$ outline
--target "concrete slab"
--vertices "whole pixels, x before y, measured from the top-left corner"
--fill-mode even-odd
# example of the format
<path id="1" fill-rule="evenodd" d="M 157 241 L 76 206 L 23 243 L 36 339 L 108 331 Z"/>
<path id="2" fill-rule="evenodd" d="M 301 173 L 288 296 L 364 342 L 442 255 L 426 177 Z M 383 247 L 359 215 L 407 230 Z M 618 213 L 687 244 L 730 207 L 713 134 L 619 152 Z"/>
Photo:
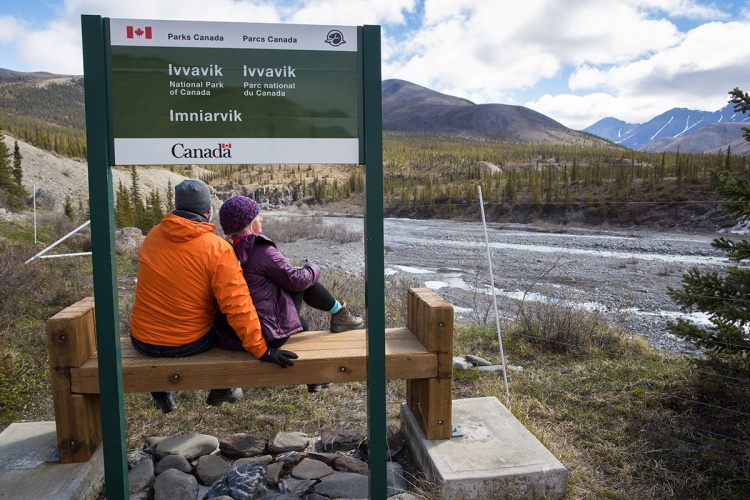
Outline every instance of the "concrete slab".
<path id="1" fill-rule="evenodd" d="M 104 473 L 103 454 L 101 445 L 88 462 L 76 464 L 62 464 L 48 460 L 57 456 L 56 430 L 54 421 L 44 422 L 13 423 L 0 434 L 0 499 L 43 499 L 66 500 L 92 500 L 96 498 L 104 483 Z"/>
<path id="2" fill-rule="evenodd" d="M 566 493 L 568 470 L 494 397 L 453 400 L 453 424 L 464 435 L 447 440 L 427 440 L 411 411 L 405 403 L 401 405 L 401 430 L 418 465 L 433 483 L 441 487 L 441 497 L 447 499 L 561 498 Z"/>

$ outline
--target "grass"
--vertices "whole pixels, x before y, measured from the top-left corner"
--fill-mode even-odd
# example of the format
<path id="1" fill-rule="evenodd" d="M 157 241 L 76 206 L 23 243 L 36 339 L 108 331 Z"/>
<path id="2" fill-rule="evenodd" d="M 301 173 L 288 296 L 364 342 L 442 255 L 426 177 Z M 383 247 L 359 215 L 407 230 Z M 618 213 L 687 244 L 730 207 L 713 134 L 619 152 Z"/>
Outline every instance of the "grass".
<path id="1" fill-rule="evenodd" d="M 495 396 L 569 469 L 568 499 L 629 498 L 745 498 L 750 490 L 750 386 L 747 360 L 739 362 L 730 373 L 722 366 L 708 366 L 705 360 L 656 352 L 640 339 L 603 322 L 602 318 L 557 304 L 528 304 L 516 320 L 501 325 L 507 364 L 524 368 L 520 372 L 508 371 L 510 394 L 507 398 L 502 374 L 470 372 L 454 376 L 453 399 Z M 90 257 L 22 263 L 39 250 L 27 241 L 0 244 L 0 425 L 1 430 L 14 421 L 54 420 L 46 355 L 45 321 L 56 312 L 92 292 Z M 283 430 L 301 431 L 314 435 L 324 429 L 353 429 L 367 433 L 367 391 L 364 383 L 338 384 L 318 394 L 308 394 L 303 386 L 248 389 L 240 403 L 214 408 L 204 404 L 207 391 L 177 392 L 178 411 L 165 416 L 152 407 L 148 394 L 125 394 L 128 450 L 139 448 L 147 437 L 189 432 L 207 433 L 221 438 L 242 431 L 266 439 Z M 454 355 L 474 354 L 499 364 L 499 341 L 494 328 L 481 321 L 456 325 Z M 358 312 L 364 311 L 364 280 L 326 271 L 323 282 Z M 118 283 L 124 334 L 138 264 L 131 254 L 118 257 Z M 386 283 L 386 326 L 399 326 L 405 323 L 405 290 L 416 283 L 398 280 Z M 405 395 L 405 382 L 393 381 L 387 384 L 386 414 L 389 427 L 399 428 L 399 406 Z M 436 494 L 417 472 L 413 474 L 414 493 L 421 498 L 436 498 Z M 328 317 L 311 311 L 306 314 L 314 328 L 325 328 Z M 49 235 L 65 234 L 67 227 L 61 223 Z M 0 222 L 0 234 L 9 234 L 8 223 Z"/>

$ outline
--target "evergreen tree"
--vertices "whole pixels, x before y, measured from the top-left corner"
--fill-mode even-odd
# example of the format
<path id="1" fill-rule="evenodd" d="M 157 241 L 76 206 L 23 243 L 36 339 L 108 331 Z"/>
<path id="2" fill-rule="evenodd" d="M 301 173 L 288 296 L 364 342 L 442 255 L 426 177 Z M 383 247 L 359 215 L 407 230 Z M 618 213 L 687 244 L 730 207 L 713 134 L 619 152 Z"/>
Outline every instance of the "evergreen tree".
<path id="1" fill-rule="evenodd" d="M 736 88 L 729 92 L 731 98 L 729 102 L 735 104 L 734 111 L 744 113 L 750 112 L 750 95 L 746 92 L 744 92 L 738 88 Z M 746 127 L 743 127 L 744 132 L 744 136 L 747 141 L 750 141 L 750 128 Z"/>
<path id="2" fill-rule="evenodd" d="M 130 193 L 120 180 L 116 194 L 114 212 L 115 225 L 121 228 L 134 226 L 134 213 L 130 198 Z"/>
<path id="3" fill-rule="evenodd" d="M 13 193 L 15 184 L 13 180 L 12 166 L 10 161 L 11 155 L 6 144 L 5 145 L 4 135 L 0 134 L 0 188 L 8 193 Z"/>
<path id="4" fill-rule="evenodd" d="M 175 210 L 174 191 L 171 181 L 169 181 L 166 190 L 165 200 L 166 208 L 166 212 L 171 212 Z"/>
<path id="5" fill-rule="evenodd" d="M 135 165 L 131 169 L 131 181 L 130 200 L 133 211 L 133 226 L 143 229 L 142 225 L 143 225 L 142 219 L 144 218 L 145 208 L 140 186 L 139 185 L 139 179 Z"/>
<path id="6" fill-rule="evenodd" d="M 750 354 L 750 269 L 731 265 L 724 274 L 713 272 L 703 272 L 694 267 L 682 276 L 682 289 L 668 288 L 668 293 L 684 312 L 701 311 L 708 315 L 711 326 L 704 328 L 682 319 L 668 323 L 667 327 L 674 334 L 689 341 L 715 355 L 729 355 L 738 354 L 747 358 Z M 741 222 L 750 221 L 750 182 L 743 176 L 733 176 L 729 170 L 711 172 L 711 183 L 722 199 L 721 207 Z M 722 237 L 712 241 L 712 246 L 722 251 L 732 261 L 739 263 L 750 259 L 750 243 L 746 240 L 732 240 Z M 736 112 L 750 112 L 750 96 L 736 88 L 731 93 Z M 746 129 L 745 138 L 750 142 L 750 129 Z M 725 165 L 731 164 L 731 159 L 727 158 Z"/>
<path id="7" fill-rule="evenodd" d="M 70 220 L 74 220 L 75 216 L 71 197 L 68 195 L 66 195 L 64 203 L 63 212 L 66 217 Z"/>
<path id="8" fill-rule="evenodd" d="M 15 185 L 16 189 L 16 193 L 20 196 L 24 196 L 28 195 L 22 184 L 23 177 L 22 164 L 22 157 L 17 139 L 14 145 L 13 160 L 12 171 L 12 175 Z"/>

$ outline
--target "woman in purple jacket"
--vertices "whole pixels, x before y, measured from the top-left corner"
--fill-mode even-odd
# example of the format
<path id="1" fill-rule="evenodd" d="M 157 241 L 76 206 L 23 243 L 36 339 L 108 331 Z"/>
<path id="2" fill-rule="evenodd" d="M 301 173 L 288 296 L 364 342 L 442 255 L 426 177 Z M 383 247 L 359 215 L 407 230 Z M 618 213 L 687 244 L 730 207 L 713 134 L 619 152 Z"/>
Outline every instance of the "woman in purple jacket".
<path id="1" fill-rule="evenodd" d="M 301 268 L 294 267 L 278 249 L 273 241 L 262 234 L 262 219 L 259 215 L 260 208 L 257 202 L 245 196 L 233 196 L 225 201 L 219 210 L 220 224 L 225 234 L 231 239 L 243 270 L 261 325 L 262 333 L 269 347 L 279 349 L 291 335 L 310 329 L 307 322 L 299 313 L 303 302 L 316 309 L 331 313 L 330 331 L 336 333 L 363 327 L 365 321 L 352 313 L 346 304 L 339 303 L 319 281 L 320 269 L 315 263 L 308 262 Z M 320 385 L 307 387 L 312 392 L 320 391 Z"/>

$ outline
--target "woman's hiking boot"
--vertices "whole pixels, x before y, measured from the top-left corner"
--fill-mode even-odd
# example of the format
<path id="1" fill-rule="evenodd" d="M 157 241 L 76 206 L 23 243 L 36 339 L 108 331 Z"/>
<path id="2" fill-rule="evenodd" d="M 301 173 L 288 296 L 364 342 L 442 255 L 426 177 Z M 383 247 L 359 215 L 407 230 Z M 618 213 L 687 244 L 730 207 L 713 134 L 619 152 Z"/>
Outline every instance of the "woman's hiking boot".
<path id="1" fill-rule="evenodd" d="M 352 313 L 346 304 L 343 304 L 337 313 L 331 315 L 330 331 L 334 333 L 338 333 L 350 330 L 362 328 L 364 326 L 364 322 L 363 318 L 357 316 Z"/>
<path id="2" fill-rule="evenodd" d="M 167 395 L 157 397 L 153 397 L 154 404 L 157 409 L 161 410 L 164 414 L 170 413 L 176 410 L 177 406 L 172 393 L 170 392 L 165 394 Z"/>
<path id="3" fill-rule="evenodd" d="M 231 388 L 227 389 L 212 389 L 209 394 L 206 400 L 206 404 L 213 406 L 219 406 L 223 403 L 235 403 L 241 399 L 243 392 L 241 388 Z"/>

